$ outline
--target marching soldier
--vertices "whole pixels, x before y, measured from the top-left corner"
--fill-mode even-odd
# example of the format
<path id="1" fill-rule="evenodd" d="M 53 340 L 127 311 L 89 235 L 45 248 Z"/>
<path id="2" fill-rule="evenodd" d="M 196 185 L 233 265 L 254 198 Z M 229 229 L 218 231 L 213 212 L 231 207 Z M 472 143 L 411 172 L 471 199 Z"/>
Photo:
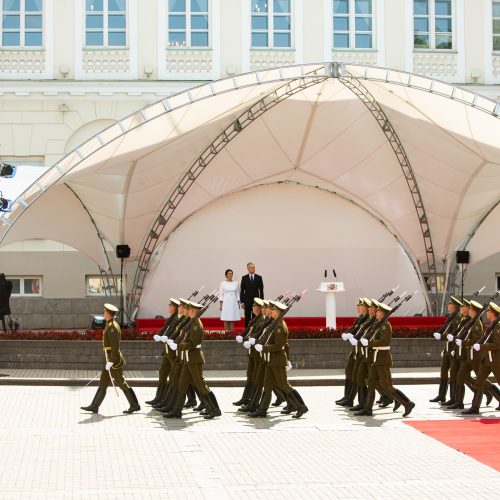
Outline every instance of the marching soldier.
<path id="1" fill-rule="evenodd" d="M 451 351 L 452 347 L 451 342 L 446 339 L 449 332 L 457 331 L 462 320 L 462 316 L 460 313 L 460 309 L 464 304 L 456 298 L 451 295 L 448 307 L 448 317 L 445 323 L 440 329 L 440 330 L 434 333 L 434 338 L 447 342 L 442 353 L 442 358 L 440 374 L 440 383 L 437 397 L 430 400 L 430 402 L 445 402 L 448 384 L 449 374 L 452 361 Z"/>
<path id="2" fill-rule="evenodd" d="M 132 388 L 128 385 L 123 376 L 123 368 L 125 364 L 125 360 L 120 350 L 121 328 L 114 318 L 118 310 L 113 304 L 104 304 L 104 315 L 106 322 L 106 326 L 103 335 L 103 347 L 105 364 L 101 374 L 98 389 L 91 404 L 80 409 L 97 413 L 99 408 L 105 397 L 107 389 L 110 384 L 117 386 L 123 391 L 129 403 L 130 407 L 122 413 L 130 414 L 141 409 L 136 396 Z"/>
<path id="3" fill-rule="evenodd" d="M 375 389 L 387 394 L 394 398 L 396 402 L 394 410 L 403 405 L 405 409 L 403 417 L 408 416 L 411 412 L 415 405 L 407 396 L 398 389 L 393 388 L 390 370 L 392 366 L 392 358 L 390 350 L 390 346 L 392 337 L 392 325 L 386 320 L 381 325 L 370 340 L 363 338 L 361 340 L 362 345 L 373 349 L 373 361 L 368 376 L 368 391 L 364 409 L 354 414 L 357 416 L 373 416 L 373 405 L 375 398 Z M 376 315 L 377 319 L 381 320 L 386 312 L 391 312 L 391 307 L 379 302 Z"/>

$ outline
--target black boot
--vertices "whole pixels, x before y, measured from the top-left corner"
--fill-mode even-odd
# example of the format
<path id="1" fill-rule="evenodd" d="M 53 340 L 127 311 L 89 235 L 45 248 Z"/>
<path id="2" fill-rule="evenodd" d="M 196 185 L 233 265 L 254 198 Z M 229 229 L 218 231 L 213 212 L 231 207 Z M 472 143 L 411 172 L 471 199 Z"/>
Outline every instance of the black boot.
<path id="1" fill-rule="evenodd" d="M 454 382 L 450 382 L 450 399 L 440 404 L 443 406 L 448 406 L 453 405 L 456 401 L 456 383 Z"/>
<path id="2" fill-rule="evenodd" d="M 342 405 L 344 402 L 346 398 L 347 392 L 347 390 L 349 386 L 350 381 L 347 379 L 345 379 L 344 386 L 344 396 L 340 399 L 334 402 L 338 405 Z"/>
<path id="3" fill-rule="evenodd" d="M 196 407 L 197 403 L 195 390 L 193 386 L 189 384 L 187 392 L 187 400 L 184 405 L 185 408 L 191 408 Z"/>
<path id="4" fill-rule="evenodd" d="M 237 406 L 241 406 L 248 403 L 250 401 L 250 397 L 252 386 L 251 380 L 250 382 L 248 379 L 245 385 L 242 397 L 237 401 L 232 403 L 233 405 Z"/>
<path id="5" fill-rule="evenodd" d="M 272 406 L 276 407 L 280 406 L 284 401 L 285 403 L 285 397 L 282 391 L 278 389 L 274 388 L 273 391 L 274 392 L 276 396 L 276 400 L 272 404 Z"/>
<path id="6" fill-rule="evenodd" d="M 157 387 L 156 394 L 154 398 L 154 399 L 145 402 L 145 404 L 153 406 L 154 405 L 158 403 L 162 400 L 162 396 L 161 396 L 164 391 L 166 384 L 164 383 L 159 383 Z"/>
<path id="7" fill-rule="evenodd" d="M 345 399 L 343 403 L 338 403 L 342 406 L 347 407 L 352 407 L 354 403 L 354 399 L 356 395 L 357 390 L 357 386 L 356 383 L 349 381 L 349 385 L 347 391 L 347 393 Z"/>
<path id="8" fill-rule="evenodd" d="M 364 402 L 363 400 L 365 396 L 364 394 L 365 388 L 364 386 L 358 386 L 357 390 L 358 392 L 358 404 L 350 408 L 349 407 L 349 411 L 359 411 L 363 409 L 364 407 Z"/>
<path id="9" fill-rule="evenodd" d="M 375 399 L 375 391 L 374 389 L 370 390 L 368 388 L 365 400 L 365 405 L 363 409 L 359 411 L 354 413 L 355 416 L 372 416 L 373 414 L 373 406 Z"/>
<path id="10" fill-rule="evenodd" d="M 445 402 L 446 400 L 446 395 L 448 383 L 448 379 L 441 379 L 440 382 L 439 386 L 438 395 L 434 398 L 428 401 L 431 402 Z"/>
<path id="11" fill-rule="evenodd" d="M 395 389 L 394 395 L 394 399 L 398 401 L 399 403 L 403 405 L 405 410 L 403 414 L 403 417 L 407 417 L 411 412 L 415 406 L 415 405 L 416 404 L 409 400 L 409 398 L 403 393 L 399 389 Z"/>
<path id="12" fill-rule="evenodd" d="M 308 408 L 305 404 L 304 401 L 301 396 L 296 389 L 293 389 L 291 396 L 292 401 L 294 401 L 298 408 L 297 409 L 296 413 L 291 417 L 294 418 L 299 418 L 303 415 L 308 412 Z"/>
<path id="13" fill-rule="evenodd" d="M 260 403 L 263 391 L 263 388 L 257 388 L 254 392 L 250 402 L 246 405 L 244 405 L 238 409 L 238 411 L 243 412 L 250 413 L 256 411 Z"/>
<path id="14" fill-rule="evenodd" d="M 172 388 L 172 384 L 168 383 L 166 383 L 160 396 L 160 401 L 159 401 L 151 406 L 156 409 L 160 408 L 164 406 L 165 406 L 167 399 Z"/>
<path id="15" fill-rule="evenodd" d="M 394 402 L 394 399 L 389 395 L 384 393 L 381 399 L 378 407 L 385 408 L 390 405 Z"/>
<path id="16" fill-rule="evenodd" d="M 286 401 L 287 403 L 285 407 L 281 410 L 281 414 L 287 415 L 294 412 L 298 410 L 298 406 L 294 400 L 295 398 L 291 397 L 290 393 L 288 394 L 283 393 Z"/>
<path id="17" fill-rule="evenodd" d="M 170 410 L 163 414 L 165 418 L 182 418 L 182 410 L 186 397 L 186 393 L 181 393 L 176 390 L 176 394 L 174 398 Z"/>
<path id="18" fill-rule="evenodd" d="M 489 406 L 494 396 L 500 403 L 500 392 L 497 387 L 493 384 L 490 384 L 486 391 L 486 406 Z"/>
<path id="19" fill-rule="evenodd" d="M 208 410 L 207 414 L 205 416 L 204 414 L 204 419 L 213 419 L 214 417 L 221 416 L 221 411 L 217 401 L 215 395 L 211 390 L 206 396 L 206 402 Z"/>
<path id="20" fill-rule="evenodd" d="M 478 388 L 475 392 L 471 407 L 469 409 L 465 410 L 462 411 L 461 414 L 466 415 L 475 415 L 480 414 L 480 408 L 481 402 L 483 395 L 483 391 L 479 389 Z"/>
<path id="21" fill-rule="evenodd" d="M 456 400 L 454 404 L 450 405 L 447 406 L 447 409 L 463 409 L 464 407 L 463 401 L 465 393 L 465 385 L 463 384 L 458 384 L 457 382 L 456 389 Z"/>
<path id="22" fill-rule="evenodd" d="M 153 408 L 157 409 L 160 413 L 168 412 L 171 408 L 174 400 L 177 393 L 177 389 L 171 384 L 168 384 L 164 399 Z"/>
<path id="23" fill-rule="evenodd" d="M 132 388 L 129 387 L 129 388 L 123 391 L 127 399 L 130 406 L 128 409 L 123 411 L 124 414 L 130 414 L 132 413 L 140 410 L 140 406 L 136 396 L 135 393 Z"/>
<path id="24" fill-rule="evenodd" d="M 267 415 L 267 411 L 271 402 L 272 398 L 272 391 L 264 391 L 258 407 L 256 410 L 249 413 L 249 416 L 253 418 L 260 417 L 266 417 Z"/>
<path id="25" fill-rule="evenodd" d="M 89 411 L 93 413 L 97 413 L 99 407 L 102 403 L 105 397 L 106 393 L 106 388 L 98 388 L 96 393 L 91 404 L 90 405 L 85 407 L 81 407 L 81 409 L 85 411 Z"/>

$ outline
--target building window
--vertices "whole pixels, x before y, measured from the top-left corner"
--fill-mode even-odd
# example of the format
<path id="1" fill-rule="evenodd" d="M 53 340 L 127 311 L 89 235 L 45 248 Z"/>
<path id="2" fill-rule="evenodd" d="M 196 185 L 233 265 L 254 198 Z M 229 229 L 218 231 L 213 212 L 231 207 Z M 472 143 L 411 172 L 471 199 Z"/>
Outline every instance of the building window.
<path id="1" fill-rule="evenodd" d="M 121 289 L 121 279 L 119 275 L 108 276 L 109 286 L 105 281 L 101 275 L 86 275 L 86 296 L 95 296 L 116 295 L 120 293 Z M 125 283 L 125 276 L 124 281 Z"/>
<path id="2" fill-rule="evenodd" d="M 209 9 L 208 0 L 168 0 L 168 47 L 201 47 L 205 48 L 209 47 Z"/>
<path id="3" fill-rule="evenodd" d="M 42 296 L 42 276 L 7 276 L 7 280 L 11 281 L 13 286 L 11 294 L 14 296 L 26 296 L 37 297 Z"/>
<path id="4" fill-rule="evenodd" d="M 291 0 L 252 0 L 251 25 L 251 42 L 252 48 L 292 48 L 292 23 Z"/>
<path id="5" fill-rule="evenodd" d="M 333 49 L 373 49 L 373 21 L 372 0 L 333 0 Z"/>
<path id="6" fill-rule="evenodd" d="M 500 1 L 494 1 L 493 4 L 492 9 L 493 21 L 492 19 L 493 27 L 493 51 L 500 51 Z"/>
<path id="7" fill-rule="evenodd" d="M 86 0 L 85 25 L 85 45 L 88 47 L 125 47 L 127 43 L 127 26 L 126 0 Z"/>
<path id="8" fill-rule="evenodd" d="M 451 50 L 453 47 L 453 35 L 452 0 L 414 0 L 414 49 L 420 49 L 443 50 Z"/>
<path id="9" fill-rule="evenodd" d="M 43 47 L 43 0 L 1 0 L 2 29 L 1 31 L 2 39 L 1 43 L 2 47 Z"/>
<path id="10" fill-rule="evenodd" d="M 446 278 L 445 274 L 437 273 L 436 278 L 436 288 L 433 283 L 434 279 L 434 275 L 430 275 L 427 273 L 423 273 L 422 275 L 428 291 L 432 293 L 443 293 L 445 290 L 445 286 Z M 432 282 L 432 288 L 430 287 Z"/>

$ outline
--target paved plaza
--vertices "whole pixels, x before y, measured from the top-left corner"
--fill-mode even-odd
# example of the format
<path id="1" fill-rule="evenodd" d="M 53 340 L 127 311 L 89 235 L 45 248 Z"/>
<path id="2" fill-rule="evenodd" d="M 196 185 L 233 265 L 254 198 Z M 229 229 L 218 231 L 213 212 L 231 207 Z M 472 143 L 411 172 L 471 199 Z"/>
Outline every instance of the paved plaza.
<path id="1" fill-rule="evenodd" d="M 224 415 L 207 422 L 195 413 L 187 411 L 184 420 L 167 420 L 145 405 L 140 412 L 129 416 L 121 413 L 128 406 L 122 394 L 118 397 L 110 390 L 98 416 L 80 411 L 80 406 L 91 401 L 95 389 L 66 386 L 40 387 L 7 385 L 0 387 L 2 406 L 0 420 L 0 498 L 24 499 L 33 498 L 187 498 L 240 499 L 277 498 L 494 498 L 500 488 L 500 473 L 404 424 L 400 412 L 393 414 L 390 408 L 378 411 L 375 418 L 352 418 L 346 410 L 334 407 L 334 401 L 342 391 L 341 387 L 301 387 L 300 391 L 311 410 L 299 421 L 280 414 L 279 409 L 272 409 L 270 419 L 251 419 L 239 414 L 231 403 L 241 395 L 241 387 L 222 387 L 215 390 Z M 429 385 L 400 386 L 418 405 L 408 420 L 446 419 L 457 418 L 455 412 L 443 412 L 427 401 L 437 388 Z M 136 389 L 140 402 L 152 396 L 152 388 L 142 387 Z M 483 408 L 485 418 L 499 416 L 492 408 Z"/>

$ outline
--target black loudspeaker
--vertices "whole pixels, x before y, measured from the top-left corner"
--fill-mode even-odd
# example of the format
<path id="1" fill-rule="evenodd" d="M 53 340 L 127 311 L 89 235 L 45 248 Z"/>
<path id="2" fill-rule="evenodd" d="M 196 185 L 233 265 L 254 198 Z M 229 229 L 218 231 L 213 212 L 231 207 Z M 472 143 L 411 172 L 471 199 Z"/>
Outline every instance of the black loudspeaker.
<path id="1" fill-rule="evenodd" d="M 469 264 L 470 252 L 468 251 L 456 251 L 456 260 L 457 264 Z"/>
<path id="2" fill-rule="evenodd" d="M 121 259 L 124 258 L 128 258 L 130 255 L 130 247 L 127 245 L 117 245 L 116 248 L 116 256 Z"/>

